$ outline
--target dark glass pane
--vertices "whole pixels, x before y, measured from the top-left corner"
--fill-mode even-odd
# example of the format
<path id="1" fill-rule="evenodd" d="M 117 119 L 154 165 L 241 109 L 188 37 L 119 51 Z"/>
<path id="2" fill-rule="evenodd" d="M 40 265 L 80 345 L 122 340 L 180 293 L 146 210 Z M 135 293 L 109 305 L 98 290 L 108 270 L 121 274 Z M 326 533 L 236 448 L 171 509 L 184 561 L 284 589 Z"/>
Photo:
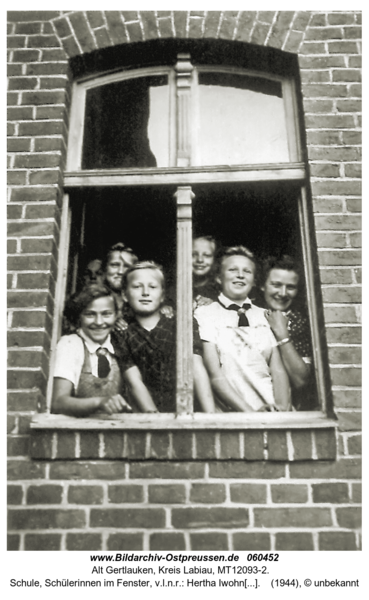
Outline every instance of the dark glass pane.
<path id="1" fill-rule="evenodd" d="M 262 78 L 223 73 L 199 73 L 199 108 L 198 153 L 195 159 L 195 165 L 228 165 L 285 162 L 289 161 L 286 126 L 281 83 Z"/>
<path id="2" fill-rule="evenodd" d="M 151 76 L 121 81 L 87 90 L 86 100 L 82 160 L 82 169 L 162 167 L 169 166 L 169 91 L 168 78 L 164 76 Z"/>

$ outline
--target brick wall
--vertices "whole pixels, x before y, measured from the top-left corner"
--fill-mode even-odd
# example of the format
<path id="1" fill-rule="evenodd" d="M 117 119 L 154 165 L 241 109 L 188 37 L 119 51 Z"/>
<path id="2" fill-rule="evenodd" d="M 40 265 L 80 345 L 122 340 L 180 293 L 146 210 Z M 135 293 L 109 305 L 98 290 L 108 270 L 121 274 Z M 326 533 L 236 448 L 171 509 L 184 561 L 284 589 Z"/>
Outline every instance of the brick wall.
<path id="1" fill-rule="evenodd" d="M 9 365 L 8 378 L 8 444 L 10 488 L 9 549 L 185 548 L 284 549 L 354 549 L 359 547 L 358 524 L 361 441 L 360 302 L 361 266 L 360 180 L 361 139 L 360 60 L 361 12 L 164 12 L 95 12 L 19 11 L 8 13 L 8 289 Z M 336 458 L 313 456 L 282 457 L 278 462 L 231 455 L 223 461 L 215 449 L 213 459 L 203 463 L 197 456 L 153 456 L 111 458 L 104 457 L 29 457 L 29 422 L 34 411 L 44 410 L 59 246 L 60 214 L 72 77 L 69 58 L 122 44 L 169 37 L 221 39 L 272 47 L 298 55 L 319 264 L 335 408 L 339 421 Z"/>

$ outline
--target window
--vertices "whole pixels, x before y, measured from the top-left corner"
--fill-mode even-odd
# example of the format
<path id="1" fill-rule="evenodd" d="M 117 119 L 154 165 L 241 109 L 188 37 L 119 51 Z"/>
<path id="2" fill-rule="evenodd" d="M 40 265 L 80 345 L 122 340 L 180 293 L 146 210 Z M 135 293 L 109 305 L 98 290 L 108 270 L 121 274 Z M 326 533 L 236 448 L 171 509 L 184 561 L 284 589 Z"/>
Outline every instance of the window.
<path id="1" fill-rule="evenodd" d="M 82 266 L 87 260 L 103 256 L 107 247 L 119 239 L 132 246 L 141 259 L 150 258 L 161 263 L 177 286 L 177 414 L 191 414 L 193 410 L 192 343 L 192 280 L 191 265 L 192 225 L 213 234 L 225 245 L 244 244 L 257 253 L 266 255 L 277 252 L 300 254 L 304 264 L 318 396 L 322 411 L 329 411 L 329 386 L 325 374 L 325 346 L 321 334 L 320 293 L 314 265 L 314 251 L 305 167 L 302 158 L 295 78 L 281 69 L 276 73 L 233 65 L 203 63 L 189 53 L 178 52 L 173 65 L 121 69 L 107 74 L 82 78 L 75 82 L 73 90 L 62 230 L 65 252 L 61 253 L 57 303 L 59 310 L 54 329 L 54 345 L 60 333 L 61 313 L 65 293 L 74 291 Z"/>

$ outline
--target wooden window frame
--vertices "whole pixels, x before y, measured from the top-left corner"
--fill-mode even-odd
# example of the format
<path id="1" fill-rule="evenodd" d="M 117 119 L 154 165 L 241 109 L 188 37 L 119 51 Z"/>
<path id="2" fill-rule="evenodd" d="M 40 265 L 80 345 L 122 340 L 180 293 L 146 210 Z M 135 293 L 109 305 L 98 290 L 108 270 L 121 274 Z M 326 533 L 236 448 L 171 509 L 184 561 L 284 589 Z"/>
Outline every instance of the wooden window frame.
<path id="1" fill-rule="evenodd" d="M 154 415 L 117 415 L 113 418 L 90 417 L 84 420 L 83 428 L 109 427 L 135 429 L 160 428 L 223 428 L 228 429 L 288 427 L 326 427 L 332 414 L 331 398 L 325 375 L 325 355 L 318 324 L 317 283 L 312 265 L 314 249 L 311 242 L 311 217 L 309 213 L 306 169 L 301 157 L 299 122 L 294 79 L 235 68 L 200 66 L 199 71 L 229 72 L 278 80 L 282 85 L 290 162 L 277 164 L 191 167 L 191 84 L 194 70 L 189 55 L 179 53 L 177 64 L 173 67 L 145 68 L 105 74 L 99 77 L 81 79 L 74 83 L 65 182 L 65 194 L 63 200 L 61 234 L 55 309 L 48 388 L 48 406 L 51 402 L 52 380 L 56 342 L 60 336 L 63 304 L 66 288 L 70 234 L 71 210 L 68 191 L 88 187 L 177 185 L 177 191 L 174 195 L 177 203 L 177 374 L 177 413 Z M 301 190 L 298 200 L 298 208 L 313 350 L 313 360 L 321 410 L 312 412 L 260 414 L 220 414 L 208 415 L 193 412 L 192 333 L 192 287 L 191 264 L 192 232 L 192 200 L 194 195 L 190 186 L 201 183 L 262 182 L 298 182 Z M 165 168 L 81 170 L 85 97 L 88 89 L 116 81 L 138 77 L 167 74 L 170 87 L 170 122 L 175 125 L 170 125 L 170 161 L 173 166 Z M 75 418 L 53 415 L 50 424 L 61 423 L 63 428 L 74 427 Z M 36 421 L 44 427 L 44 417 L 39 415 Z"/>

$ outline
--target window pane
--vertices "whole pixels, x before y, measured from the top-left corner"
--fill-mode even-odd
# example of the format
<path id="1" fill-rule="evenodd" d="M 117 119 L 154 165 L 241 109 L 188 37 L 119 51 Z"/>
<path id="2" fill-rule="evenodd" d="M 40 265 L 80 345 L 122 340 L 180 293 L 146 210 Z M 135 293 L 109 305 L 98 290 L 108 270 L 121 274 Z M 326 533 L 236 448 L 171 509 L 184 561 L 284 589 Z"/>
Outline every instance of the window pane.
<path id="1" fill-rule="evenodd" d="M 122 81 L 87 90 L 84 129 L 82 164 L 82 169 L 160 167 L 169 166 L 169 88 L 167 76 L 151 76 Z"/>
<path id="2" fill-rule="evenodd" d="M 254 164 L 289 161 L 286 127 L 281 83 L 261 78 L 222 73 L 205 73 L 199 73 L 199 124 L 197 141 L 198 153 L 195 164 L 200 165 Z"/>

